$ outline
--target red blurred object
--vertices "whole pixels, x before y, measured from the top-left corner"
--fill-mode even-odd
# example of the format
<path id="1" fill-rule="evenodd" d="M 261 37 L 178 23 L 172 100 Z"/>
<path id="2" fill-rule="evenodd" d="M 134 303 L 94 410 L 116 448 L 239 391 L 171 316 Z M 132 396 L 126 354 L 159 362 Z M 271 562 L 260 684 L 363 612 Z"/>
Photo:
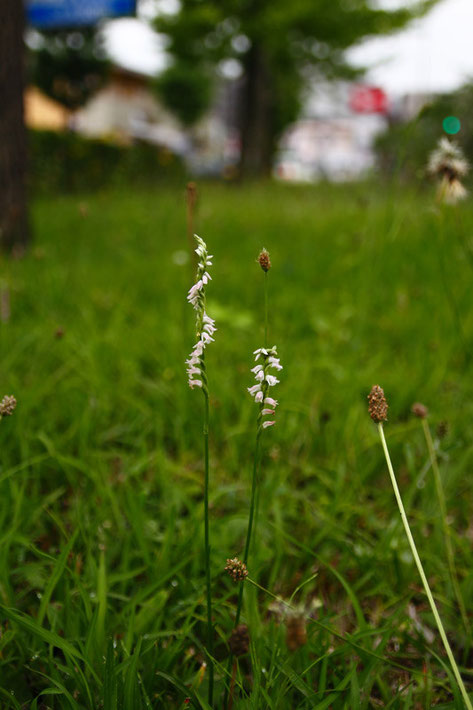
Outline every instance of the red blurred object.
<path id="1" fill-rule="evenodd" d="M 378 87 L 358 85 L 352 89 L 349 103 L 351 110 L 357 113 L 379 113 L 383 114 L 387 113 L 388 107 L 388 100 L 384 91 Z"/>

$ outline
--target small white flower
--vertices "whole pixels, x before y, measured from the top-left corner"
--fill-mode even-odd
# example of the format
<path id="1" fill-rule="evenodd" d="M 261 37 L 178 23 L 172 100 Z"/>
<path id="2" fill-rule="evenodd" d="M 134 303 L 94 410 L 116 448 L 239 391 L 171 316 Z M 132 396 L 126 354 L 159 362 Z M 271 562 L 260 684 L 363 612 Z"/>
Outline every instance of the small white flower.
<path id="1" fill-rule="evenodd" d="M 256 356 L 255 359 L 256 362 L 259 358 L 261 354 L 262 355 L 266 356 L 268 353 L 266 349 L 265 348 L 262 348 L 255 350 L 253 354 Z"/>
<path id="2" fill-rule="evenodd" d="M 269 405 L 272 407 L 277 407 L 278 405 L 278 401 L 270 397 L 267 397 L 264 399 L 264 403 Z"/>
<path id="3" fill-rule="evenodd" d="M 210 335 L 213 335 L 217 330 L 214 326 L 209 323 L 204 323 L 203 327 L 203 331 L 204 331 Z"/>
<path id="4" fill-rule="evenodd" d="M 202 381 L 200 380 L 194 380 L 190 379 L 189 381 L 189 385 L 192 389 L 193 388 L 196 386 L 202 388 Z"/>
<path id="5" fill-rule="evenodd" d="M 274 425 L 275 423 L 275 421 L 265 421 L 262 423 L 262 427 L 265 429 L 269 427 Z"/>
<path id="6" fill-rule="evenodd" d="M 255 379 L 260 382 L 264 380 L 264 371 L 262 370 L 258 372 L 257 372 L 255 376 Z"/>
<path id="7" fill-rule="evenodd" d="M 275 414 L 275 410 L 274 409 L 264 408 L 261 413 L 262 413 L 263 416 L 269 415 L 273 415 Z"/>
<path id="8" fill-rule="evenodd" d="M 208 333 L 204 331 L 204 332 L 201 333 L 201 342 L 205 345 L 206 345 L 211 342 L 214 342 L 214 338 L 211 337 Z"/>
<path id="9" fill-rule="evenodd" d="M 268 361 L 272 367 L 279 371 L 283 369 L 283 368 L 280 363 L 280 359 L 272 356 L 268 357 Z"/>
<path id="10" fill-rule="evenodd" d="M 255 396 L 255 401 L 256 403 L 260 403 L 263 402 L 263 393 L 261 390 L 257 392 Z"/>
<path id="11" fill-rule="evenodd" d="M 248 392 L 253 396 L 254 395 L 261 390 L 260 384 L 256 384 L 251 387 L 247 388 Z"/>
<path id="12" fill-rule="evenodd" d="M 265 378 L 265 379 L 269 386 L 274 386 L 280 382 L 275 376 L 267 374 Z"/>
<path id="13" fill-rule="evenodd" d="M 260 364 L 258 365 L 251 369 L 252 374 L 253 372 L 256 376 L 256 374 L 263 370 L 263 366 Z"/>

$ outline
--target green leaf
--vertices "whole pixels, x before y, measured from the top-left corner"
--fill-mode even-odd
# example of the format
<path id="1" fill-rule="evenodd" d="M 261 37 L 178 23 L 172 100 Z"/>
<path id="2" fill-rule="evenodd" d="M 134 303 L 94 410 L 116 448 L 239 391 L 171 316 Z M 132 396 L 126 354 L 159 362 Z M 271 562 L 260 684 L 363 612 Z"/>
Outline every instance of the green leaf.
<path id="1" fill-rule="evenodd" d="M 42 625 L 47 608 L 53 592 L 63 573 L 67 563 L 68 558 L 79 531 L 76 530 L 63 550 L 56 563 L 45 589 L 42 597 L 38 614 L 38 621 L 39 625 Z"/>

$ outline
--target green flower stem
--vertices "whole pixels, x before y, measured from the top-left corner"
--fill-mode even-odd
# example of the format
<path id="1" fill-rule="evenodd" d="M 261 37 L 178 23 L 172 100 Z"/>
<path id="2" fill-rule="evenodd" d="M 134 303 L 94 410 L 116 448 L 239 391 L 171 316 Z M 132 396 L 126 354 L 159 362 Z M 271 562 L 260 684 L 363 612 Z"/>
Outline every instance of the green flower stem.
<path id="1" fill-rule="evenodd" d="M 471 637 L 471 629 L 464 602 L 458 580 L 454 558 L 454 553 L 450 530 L 447 521 L 447 511 L 445 497 L 440 474 L 437 457 L 429 426 L 426 418 L 422 418 L 422 425 L 429 453 L 441 515 L 441 519 L 446 548 L 448 565 L 452 584 L 460 612 L 468 637 Z"/>
<path id="2" fill-rule="evenodd" d="M 415 544 L 407 518 L 391 461 L 386 441 L 382 422 L 378 422 L 378 429 L 382 444 L 392 484 L 402 520 L 412 553 L 426 593 L 435 620 L 455 677 L 466 706 L 468 710 L 473 710 L 471 703 L 456 663 L 441 620 Z"/>
<path id="3" fill-rule="evenodd" d="M 203 427 L 204 449 L 204 535 L 205 557 L 206 585 L 207 611 L 207 661 L 209 673 L 208 700 L 209 705 L 212 706 L 213 700 L 214 671 L 213 660 L 213 636 L 212 613 L 211 586 L 210 561 L 210 541 L 209 518 L 209 398 L 207 389 L 203 389 L 204 399 L 204 423 Z"/>
<path id="4" fill-rule="evenodd" d="M 259 425 L 260 416 L 258 419 L 258 426 L 255 444 L 250 507 L 246 539 L 243 557 L 243 563 L 247 564 L 250 549 L 255 511 L 258 486 L 258 478 L 260 454 L 260 442 L 262 429 Z M 239 588 L 237 606 L 234 627 L 235 629 L 239 624 L 241 615 L 243 599 L 243 582 L 239 582 Z M 233 697 L 233 690 L 230 699 L 230 704 L 228 701 L 229 691 L 227 686 L 224 696 L 223 707 L 230 709 Z M 233 661 L 233 654 L 230 654 L 228 659 L 227 668 L 227 674 L 230 674 Z"/>
<path id="5" fill-rule="evenodd" d="M 264 273 L 264 347 L 267 348 L 268 346 L 268 273 L 266 270 Z"/>
<path id="6" fill-rule="evenodd" d="M 260 454 L 260 442 L 262 430 L 259 426 L 256 437 L 253 469 L 251 495 L 249 515 L 246 540 L 243 557 L 243 561 L 247 566 L 251 542 L 255 509 L 255 505 L 258 486 L 258 474 Z M 243 592 L 243 584 L 240 584 L 237 608 L 235 620 L 235 628 L 239 624 L 242 606 Z"/>

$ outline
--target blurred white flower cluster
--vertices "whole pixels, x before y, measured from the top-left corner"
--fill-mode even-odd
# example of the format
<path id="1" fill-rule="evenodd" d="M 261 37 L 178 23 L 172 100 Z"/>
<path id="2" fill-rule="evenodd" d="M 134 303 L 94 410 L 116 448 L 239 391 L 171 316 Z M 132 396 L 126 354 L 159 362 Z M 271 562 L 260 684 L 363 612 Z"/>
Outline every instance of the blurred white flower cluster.
<path id="1" fill-rule="evenodd" d="M 467 192 L 461 180 L 468 172 L 469 168 L 469 164 L 458 145 L 443 136 L 439 141 L 436 149 L 431 153 L 427 167 L 429 174 L 440 180 L 438 195 L 439 200 L 447 204 L 455 204 L 460 200 L 466 198 Z"/>

